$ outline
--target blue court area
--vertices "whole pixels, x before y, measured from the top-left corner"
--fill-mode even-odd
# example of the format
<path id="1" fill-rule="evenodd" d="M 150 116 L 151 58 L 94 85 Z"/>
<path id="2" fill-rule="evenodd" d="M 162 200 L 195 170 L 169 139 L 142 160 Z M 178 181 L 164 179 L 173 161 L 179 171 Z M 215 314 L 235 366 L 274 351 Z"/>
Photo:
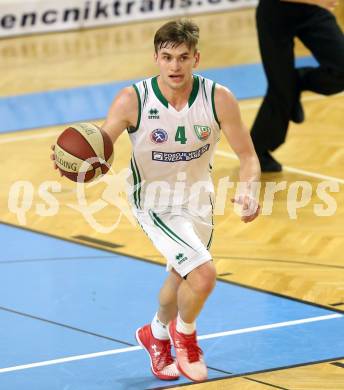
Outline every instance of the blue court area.
<path id="1" fill-rule="evenodd" d="M 134 335 L 136 328 L 150 321 L 156 310 L 157 293 L 166 275 L 164 267 L 129 257 L 108 252 L 6 225 L 0 223 L 0 235 L 7 244 L 2 247 L 0 268 L 0 389 L 9 390 L 88 390 L 151 389 L 172 384 L 155 379 L 150 372 L 148 357 L 136 343 Z M 205 353 L 210 378 L 219 378 L 325 360 L 342 358 L 344 354 L 344 317 L 340 313 L 278 296 L 219 281 L 198 321 L 198 331 L 201 346 Z M 182 378 L 173 384 L 185 383 L 189 380 Z"/>
<path id="2" fill-rule="evenodd" d="M 101 119 L 106 117 L 108 109 L 116 94 L 123 88 L 132 84 L 138 80 L 130 80 L 122 82 L 117 82 L 74 88 L 0 98 L 0 133 L 64 124 L 68 123 Z M 245 64 L 231 67 L 209 69 L 198 72 L 202 75 L 228 87 L 238 99 L 246 99 L 264 96 L 266 88 L 266 80 L 261 64 Z M 296 67 L 309 66 L 317 66 L 316 60 L 310 56 L 296 59 Z"/>

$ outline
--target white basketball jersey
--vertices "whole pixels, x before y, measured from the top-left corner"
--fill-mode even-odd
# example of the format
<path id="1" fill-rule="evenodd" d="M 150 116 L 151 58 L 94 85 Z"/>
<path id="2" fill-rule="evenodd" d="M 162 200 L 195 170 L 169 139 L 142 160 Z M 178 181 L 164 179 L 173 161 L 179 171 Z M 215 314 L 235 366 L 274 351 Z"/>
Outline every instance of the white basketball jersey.
<path id="1" fill-rule="evenodd" d="M 130 164 L 132 173 L 131 182 L 133 188 L 130 199 L 134 207 L 144 210 L 151 209 L 158 210 L 162 208 L 178 206 L 187 207 L 188 203 L 198 196 L 200 203 L 209 202 L 209 197 L 214 191 L 210 173 L 215 147 L 220 135 L 220 129 L 215 109 L 214 102 L 215 83 L 198 75 L 194 75 L 193 88 L 186 106 L 180 111 L 176 111 L 168 102 L 159 89 L 157 77 L 144 80 L 134 85 L 139 100 L 139 110 L 137 126 L 128 130 L 132 144 L 133 151 Z"/>

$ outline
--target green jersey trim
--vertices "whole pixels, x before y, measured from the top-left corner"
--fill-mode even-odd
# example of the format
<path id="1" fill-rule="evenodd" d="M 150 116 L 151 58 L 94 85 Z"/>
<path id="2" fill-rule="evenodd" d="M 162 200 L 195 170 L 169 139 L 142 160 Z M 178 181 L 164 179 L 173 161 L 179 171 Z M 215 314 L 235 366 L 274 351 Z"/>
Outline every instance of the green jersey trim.
<path id="1" fill-rule="evenodd" d="M 201 82 L 202 87 L 203 89 L 204 95 L 206 99 L 206 100 L 208 104 L 208 98 L 205 85 L 205 79 L 203 78 Z"/>
<path id="2" fill-rule="evenodd" d="M 199 80 L 198 76 L 194 75 L 193 78 L 193 86 L 188 102 L 189 109 L 190 108 L 196 99 L 199 89 Z"/>
<path id="3" fill-rule="evenodd" d="M 167 100 L 162 94 L 158 85 L 157 76 L 156 76 L 151 79 L 152 88 L 156 96 L 161 103 L 167 108 L 168 108 L 169 104 Z"/>
<path id="4" fill-rule="evenodd" d="M 141 110 L 142 112 L 141 100 L 139 91 L 136 85 L 134 84 L 133 86 L 137 96 L 138 102 L 138 115 L 136 127 L 130 126 L 128 129 L 128 133 L 133 133 L 137 131 L 139 127 L 141 120 Z"/>
<path id="5" fill-rule="evenodd" d="M 169 103 L 167 100 L 163 95 L 159 87 L 158 82 L 157 80 L 158 76 L 156 76 L 151 79 L 152 88 L 156 96 L 161 103 L 168 109 Z M 188 101 L 188 107 L 190 108 L 196 99 L 199 89 L 199 77 L 195 75 L 193 77 L 193 86 Z"/>
<path id="6" fill-rule="evenodd" d="M 212 99 L 212 106 L 214 117 L 219 127 L 221 128 L 220 123 L 217 116 L 215 105 L 215 91 L 216 83 L 214 82 L 212 86 L 211 101 Z"/>
<path id="7" fill-rule="evenodd" d="M 155 225 L 161 229 L 166 235 L 179 244 L 181 244 L 181 242 L 190 248 L 194 250 L 190 245 L 181 238 L 162 221 L 158 216 L 158 215 L 151 210 L 149 210 L 149 213 Z"/>
<path id="8" fill-rule="evenodd" d="M 144 108 L 147 102 L 148 96 L 148 88 L 147 83 L 144 79 L 143 83 L 144 89 L 144 98 L 142 106 Z"/>

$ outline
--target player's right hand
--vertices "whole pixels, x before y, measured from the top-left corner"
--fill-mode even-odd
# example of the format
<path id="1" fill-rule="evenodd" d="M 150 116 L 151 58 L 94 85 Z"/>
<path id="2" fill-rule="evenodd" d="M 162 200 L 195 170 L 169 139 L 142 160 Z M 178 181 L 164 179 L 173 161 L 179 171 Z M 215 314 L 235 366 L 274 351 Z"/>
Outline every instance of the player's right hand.
<path id="1" fill-rule="evenodd" d="M 231 199 L 232 203 L 236 203 L 240 205 L 241 207 L 241 220 L 245 223 L 251 222 L 259 216 L 261 208 L 259 204 L 256 199 L 246 194 L 247 195 L 241 195 L 237 197 Z"/>
<path id="2" fill-rule="evenodd" d="M 55 152 L 54 154 L 55 149 L 55 145 L 51 145 L 51 150 L 54 152 L 50 155 L 50 159 L 53 161 L 54 169 L 58 169 L 58 167 L 55 161 Z M 62 177 L 63 175 L 61 171 L 59 169 L 60 176 Z"/>

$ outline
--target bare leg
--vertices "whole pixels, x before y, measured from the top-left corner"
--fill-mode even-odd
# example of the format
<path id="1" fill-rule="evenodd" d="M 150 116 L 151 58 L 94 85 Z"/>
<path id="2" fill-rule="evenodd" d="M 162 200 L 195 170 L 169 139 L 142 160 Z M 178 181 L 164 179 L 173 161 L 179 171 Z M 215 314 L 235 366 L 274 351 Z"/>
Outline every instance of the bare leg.
<path id="1" fill-rule="evenodd" d="M 183 321 L 187 323 L 191 323 L 194 322 L 201 310 L 206 300 L 215 286 L 216 280 L 216 271 L 213 262 L 209 261 L 193 270 L 190 274 L 188 274 L 187 280 L 183 280 L 178 290 L 178 307 L 179 313 Z"/>
<path id="2" fill-rule="evenodd" d="M 162 323 L 167 324 L 177 316 L 178 310 L 183 321 L 190 323 L 195 320 L 209 295 L 215 286 L 216 280 L 216 271 L 213 263 L 210 261 L 193 270 L 187 277 L 186 281 L 174 270 L 171 271 L 160 291 L 159 298 L 159 303 L 158 318 Z"/>
<path id="3" fill-rule="evenodd" d="M 179 287 L 177 295 L 178 309 L 178 315 L 177 320 L 172 322 L 169 326 L 169 334 L 176 353 L 177 366 L 180 372 L 191 380 L 200 381 L 207 379 L 207 367 L 203 358 L 203 353 L 198 345 L 196 336 L 195 321 L 203 306 L 206 300 L 214 288 L 216 280 L 216 274 L 213 262 L 209 261 L 196 268 L 188 274 L 187 279 L 182 281 Z"/>
<path id="4" fill-rule="evenodd" d="M 177 316 L 178 309 L 177 304 L 177 293 L 180 286 L 184 279 L 173 269 L 169 274 L 165 282 L 160 291 L 159 298 L 159 303 L 158 318 L 162 323 L 167 324 L 173 319 Z"/>

